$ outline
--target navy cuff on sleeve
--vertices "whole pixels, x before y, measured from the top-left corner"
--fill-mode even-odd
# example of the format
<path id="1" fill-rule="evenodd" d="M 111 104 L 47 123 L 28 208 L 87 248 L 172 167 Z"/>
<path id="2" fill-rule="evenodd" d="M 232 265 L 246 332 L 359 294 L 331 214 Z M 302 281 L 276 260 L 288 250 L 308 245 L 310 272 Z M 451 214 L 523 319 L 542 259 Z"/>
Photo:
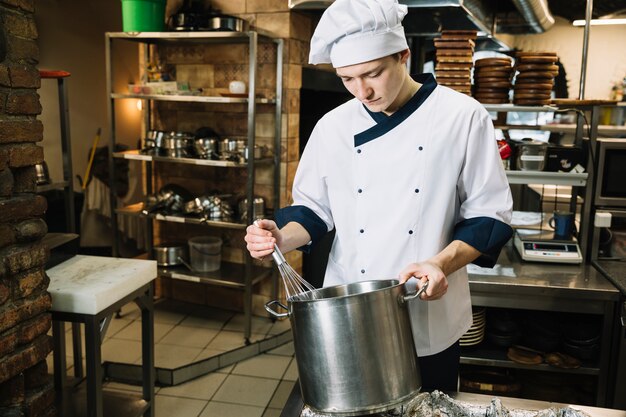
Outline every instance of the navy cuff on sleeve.
<path id="1" fill-rule="evenodd" d="M 279 228 L 281 228 L 291 221 L 296 222 L 303 226 L 307 231 L 311 238 L 311 245 L 306 245 L 299 248 L 298 249 L 304 252 L 309 253 L 311 246 L 315 245 L 328 231 L 326 223 L 314 212 L 309 207 L 298 205 L 281 208 L 275 214 L 275 220 Z"/>
<path id="2" fill-rule="evenodd" d="M 503 247 L 511 237 L 513 233 L 513 229 L 505 223 L 495 219 L 487 217 L 478 217 L 464 220 L 457 224 L 454 231 L 453 240 L 460 240 L 468 244 L 481 252 L 481 256 L 472 263 L 482 267 L 493 267 L 496 263 L 500 252 Z"/>

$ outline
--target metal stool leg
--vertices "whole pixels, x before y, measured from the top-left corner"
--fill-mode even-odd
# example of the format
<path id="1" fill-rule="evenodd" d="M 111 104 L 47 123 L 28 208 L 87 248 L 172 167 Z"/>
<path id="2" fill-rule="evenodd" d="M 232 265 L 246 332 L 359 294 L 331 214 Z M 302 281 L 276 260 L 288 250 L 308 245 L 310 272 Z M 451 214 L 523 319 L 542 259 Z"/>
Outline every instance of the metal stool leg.
<path id="1" fill-rule="evenodd" d="M 143 387 L 143 399 L 149 403 L 150 407 L 143 414 L 144 417 L 155 417 L 155 407 L 154 388 L 156 375 L 154 364 L 154 332 L 153 323 L 154 319 L 153 300 L 153 287 L 150 285 L 146 295 L 137 300 L 142 312 L 142 365 Z"/>
<path id="2" fill-rule="evenodd" d="M 89 417 L 103 417 L 103 408 L 102 385 L 103 374 L 101 362 L 101 336 L 99 324 L 100 322 L 96 316 L 87 316 L 85 323 L 85 340 L 86 354 L 87 376 L 87 408 Z"/>
<path id="3" fill-rule="evenodd" d="M 79 379 L 83 378 L 84 375 L 82 361 L 82 339 L 80 323 L 72 323 L 72 342 L 74 362 L 74 376 Z"/>
<path id="4" fill-rule="evenodd" d="M 53 354 L 54 384 L 56 391 L 62 394 L 66 385 L 66 360 L 65 337 L 65 327 L 63 321 L 53 320 L 52 325 L 53 344 L 54 346 Z"/>

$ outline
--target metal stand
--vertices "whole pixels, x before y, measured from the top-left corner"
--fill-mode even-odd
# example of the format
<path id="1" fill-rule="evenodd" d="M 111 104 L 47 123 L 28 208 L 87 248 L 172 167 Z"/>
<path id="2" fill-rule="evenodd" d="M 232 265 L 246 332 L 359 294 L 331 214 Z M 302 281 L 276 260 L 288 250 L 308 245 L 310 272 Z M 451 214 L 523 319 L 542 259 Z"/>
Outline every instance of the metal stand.
<path id="1" fill-rule="evenodd" d="M 139 405 L 139 413 L 145 417 L 154 417 L 154 391 L 155 379 L 154 356 L 153 303 L 153 288 L 152 283 L 148 283 L 97 314 L 93 315 L 52 311 L 54 349 L 53 353 L 54 365 L 54 377 L 55 389 L 60 393 L 59 397 L 64 397 L 63 392 L 69 389 L 66 379 L 65 339 L 63 322 L 84 323 L 85 327 L 86 362 L 87 369 L 86 388 L 87 403 L 86 408 L 88 417 L 103 417 L 104 413 L 105 403 L 102 390 L 103 370 L 101 362 L 101 345 L 109 318 L 124 305 L 131 301 L 135 301 L 142 311 L 142 377 L 143 385 L 142 400 Z M 74 415 L 73 410 L 66 410 L 71 408 L 63 399 L 61 406 L 61 415 Z M 83 359 L 74 357 L 75 364 Z M 101 330 L 101 322 L 105 324 Z"/>

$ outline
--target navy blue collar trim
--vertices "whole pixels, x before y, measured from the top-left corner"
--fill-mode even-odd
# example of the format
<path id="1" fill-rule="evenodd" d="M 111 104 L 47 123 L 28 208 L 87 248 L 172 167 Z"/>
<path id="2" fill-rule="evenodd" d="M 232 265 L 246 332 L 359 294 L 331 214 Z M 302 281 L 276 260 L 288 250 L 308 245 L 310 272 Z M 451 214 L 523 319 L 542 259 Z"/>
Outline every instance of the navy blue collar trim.
<path id="1" fill-rule="evenodd" d="M 355 147 L 360 146 L 385 134 L 403 122 L 414 112 L 419 108 L 435 89 L 437 84 L 432 74 L 431 73 L 420 74 L 414 77 L 415 80 L 423 85 L 420 88 L 408 102 L 397 111 L 390 116 L 382 112 L 372 113 L 364 104 L 363 106 L 377 124 L 370 128 L 354 136 Z"/>

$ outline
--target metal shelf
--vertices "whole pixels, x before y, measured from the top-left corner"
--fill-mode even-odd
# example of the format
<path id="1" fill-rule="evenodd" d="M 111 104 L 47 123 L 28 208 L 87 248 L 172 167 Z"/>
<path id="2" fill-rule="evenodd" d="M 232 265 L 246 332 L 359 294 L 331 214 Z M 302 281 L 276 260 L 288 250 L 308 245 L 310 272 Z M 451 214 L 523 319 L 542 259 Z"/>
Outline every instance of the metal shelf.
<path id="1" fill-rule="evenodd" d="M 155 43 L 179 42 L 197 43 L 195 42 L 206 43 L 212 41 L 216 43 L 234 43 L 239 42 L 243 43 L 248 42 L 252 34 L 258 34 L 261 39 L 268 41 L 275 41 L 270 34 L 263 31 L 256 30 L 254 31 L 241 32 L 231 31 L 199 31 L 145 32 L 108 32 L 104 35 L 109 38 L 119 39 L 144 43 Z"/>
<path id="2" fill-rule="evenodd" d="M 36 192 L 39 193 L 55 190 L 62 190 L 66 188 L 64 187 L 67 187 L 69 183 L 68 181 L 62 181 L 58 182 L 54 182 L 47 184 L 37 185 L 36 188 Z"/>
<path id="3" fill-rule="evenodd" d="M 505 170 L 507 177 L 510 184 L 550 184 L 557 185 L 580 186 L 585 186 L 587 181 L 588 175 L 587 173 L 566 173 L 558 172 L 536 171 L 527 171 Z"/>
<path id="4" fill-rule="evenodd" d="M 79 235 L 74 233 L 47 233 L 42 240 L 43 245 L 47 247 L 50 250 L 54 249 L 62 245 L 70 242 L 74 240 L 79 238 Z"/>
<path id="5" fill-rule="evenodd" d="M 560 133 L 576 133 L 576 124 L 547 124 L 539 127 L 541 130 Z M 608 125 L 598 125 L 598 134 L 603 136 L 626 135 L 626 126 Z M 584 125 L 585 132 L 589 127 L 588 125 Z"/>
<path id="6" fill-rule="evenodd" d="M 219 270 L 208 272 L 192 272 L 186 266 L 166 267 L 159 267 L 158 272 L 159 276 L 167 277 L 173 279 L 210 284 L 227 287 L 241 289 L 245 289 L 245 265 L 226 262 L 222 262 Z M 252 286 L 269 276 L 273 272 L 271 268 L 252 266 Z"/>
<path id="7" fill-rule="evenodd" d="M 512 104 L 483 104 L 486 110 L 490 112 L 550 112 L 555 111 L 560 109 L 556 106 L 551 106 L 547 105 L 539 106 L 520 106 Z"/>
<path id="8" fill-rule="evenodd" d="M 143 203 L 137 203 L 135 204 L 119 208 L 115 210 L 116 214 L 152 218 L 161 221 L 200 225 L 205 225 L 215 227 L 232 229 L 243 230 L 246 228 L 246 224 L 230 222 L 209 220 L 206 221 L 197 217 L 189 217 L 181 215 L 166 215 L 158 213 L 154 213 L 146 215 L 142 213 Z"/>
<path id="9" fill-rule="evenodd" d="M 246 103 L 250 100 L 246 97 L 209 96 L 187 95 L 165 94 L 129 94 L 113 93 L 110 95 L 112 99 L 141 99 L 159 101 L 179 102 L 198 103 L 208 103 L 227 104 Z M 256 98 L 255 102 L 261 104 L 275 104 L 277 100 L 264 98 Z"/>
<path id="10" fill-rule="evenodd" d="M 556 124 L 534 125 L 497 124 L 493 125 L 496 129 L 507 130 L 532 130 L 545 131 L 559 133 L 565 133 L 576 134 L 576 124 Z M 598 134 L 604 136 L 626 135 L 626 126 L 608 125 L 598 125 Z M 590 127 L 586 124 L 584 127 L 585 131 Z"/>
<path id="11" fill-rule="evenodd" d="M 196 158 L 172 157 L 159 156 L 143 154 L 136 150 L 129 150 L 131 151 L 117 152 L 113 152 L 113 157 L 132 160 L 152 162 L 152 161 L 159 162 L 165 162 L 186 164 L 206 166 L 225 167 L 247 168 L 247 163 L 241 163 L 229 161 L 215 160 L 211 160 Z M 255 159 L 254 163 L 269 163 L 273 162 L 273 158 L 265 158 L 261 159 Z"/>
<path id="12" fill-rule="evenodd" d="M 539 364 L 521 364 L 508 359 L 505 349 L 487 345 L 485 346 L 481 345 L 468 348 L 462 348 L 460 363 L 467 365 L 475 365 L 515 369 L 522 369 L 536 371 L 541 371 L 572 374 L 595 375 L 599 375 L 600 371 L 599 367 L 590 365 L 584 362 L 581 367 L 574 369 L 566 369 L 554 367 L 545 363 Z"/>

